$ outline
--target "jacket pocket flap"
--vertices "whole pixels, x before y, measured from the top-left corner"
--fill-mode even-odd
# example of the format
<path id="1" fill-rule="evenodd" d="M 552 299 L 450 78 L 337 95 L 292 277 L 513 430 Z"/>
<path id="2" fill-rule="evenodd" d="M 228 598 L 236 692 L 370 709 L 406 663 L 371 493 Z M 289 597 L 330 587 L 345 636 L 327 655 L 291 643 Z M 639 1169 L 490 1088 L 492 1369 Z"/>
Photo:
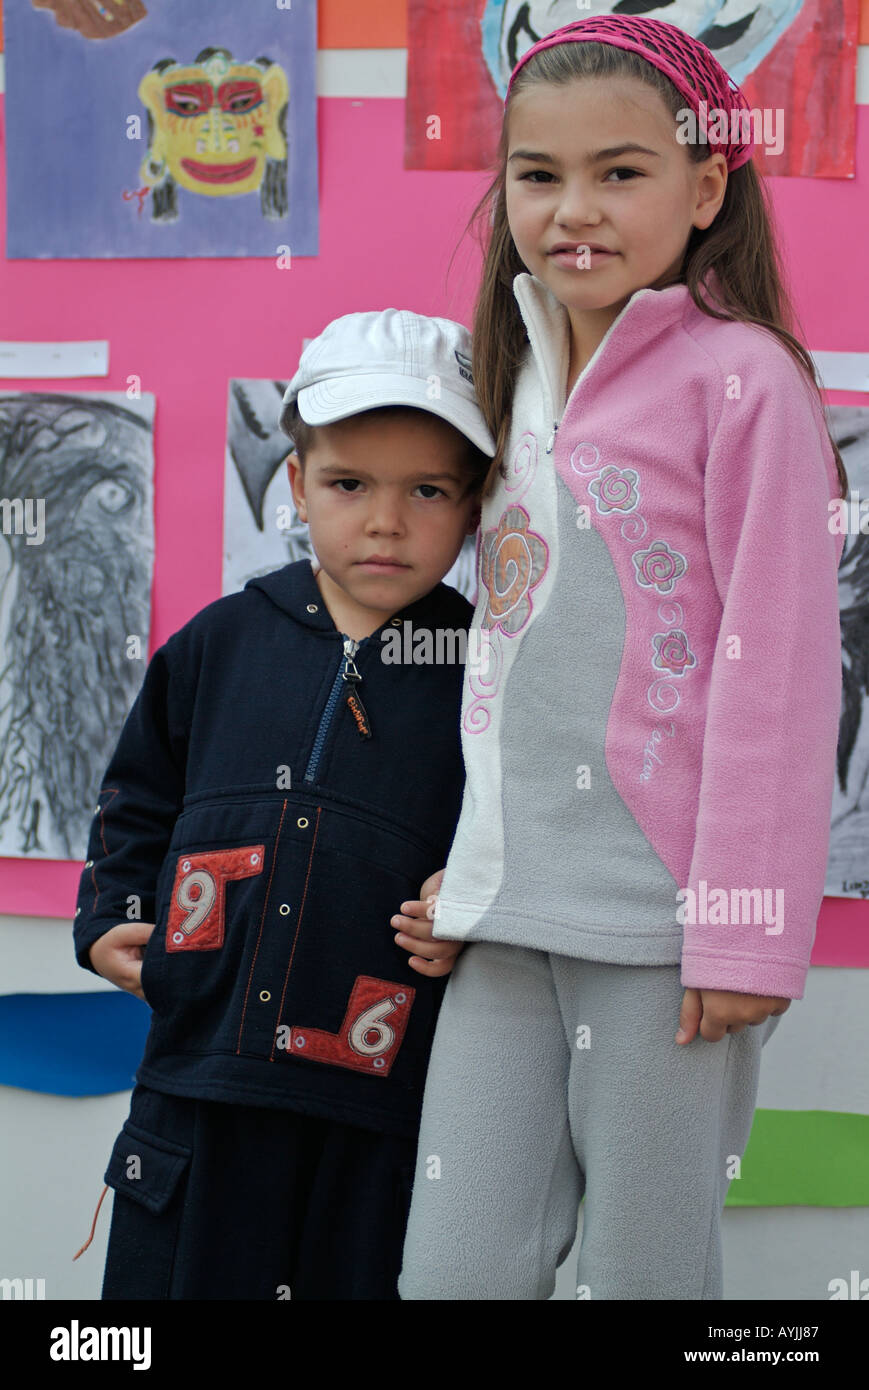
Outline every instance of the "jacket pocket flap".
<path id="1" fill-rule="evenodd" d="M 143 1130 L 128 1120 L 116 1140 L 104 1178 L 107 1184 L 145 1207 L 154 1214 L 159 1214 L 167 1207 L 182 1173 L 190 1161 L 192 1149 Z"/>

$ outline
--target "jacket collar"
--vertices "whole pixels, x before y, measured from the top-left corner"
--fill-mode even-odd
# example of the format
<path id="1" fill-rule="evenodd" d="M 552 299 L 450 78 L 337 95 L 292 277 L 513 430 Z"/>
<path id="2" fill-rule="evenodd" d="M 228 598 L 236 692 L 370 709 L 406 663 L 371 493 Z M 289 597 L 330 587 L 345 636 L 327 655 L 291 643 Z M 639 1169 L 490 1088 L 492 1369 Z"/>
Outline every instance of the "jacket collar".
<path id="1" fill-rule="evenodd" d="M 513 288 L 548 399 L 548 421 L 560 420 L 564 408 L 569 357 L 569 319 L 567 310 L 544 283 L 527 271 L 514 276 Z M 661 290 L 643 288 L 634 292 L 611 325 L 583 372 L 584 377 L 606 353 L 608 365 L 617 365 L 621 354 L 621 328 L 629 319 L 631 327 L 631 339 L 634 343 L 638 332 L 646 342 L 663 328 L 680 319 L 693 301 L 685 284 L 676 284 Z M 718 286 L 714 271 L 707 273 L 713 286 Z"/>
<path id="2" fill-rule="evenodd" d="M 306 558 L 289 564 L 273 572 L 250 579 L 243 587 L 259 589 L 279 608 L 305 627 L 334 635 L 337 629 L 317 585 L 312 561 Z M 408 620 L 421 626 L 437 626 L 438 616 L 443 621 L 445 599 L 454 592 L 440 581 L 433 590 L 391 616 L 372 636 L 394 624 L 394 620 Z"/>

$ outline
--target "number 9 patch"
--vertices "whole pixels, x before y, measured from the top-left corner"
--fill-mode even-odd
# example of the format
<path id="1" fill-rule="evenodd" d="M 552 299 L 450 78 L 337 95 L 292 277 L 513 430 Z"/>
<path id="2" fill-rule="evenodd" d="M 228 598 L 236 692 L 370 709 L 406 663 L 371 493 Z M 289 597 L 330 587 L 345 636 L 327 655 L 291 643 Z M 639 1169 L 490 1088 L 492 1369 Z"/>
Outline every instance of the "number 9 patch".
<path id="1" fill-rule="evenodd" d="M 172 893 L 166 936 L 166 951 L 171 952 L 187 950 L 214 950 L 223 946 L 225 931 L 225 891 L 227 883 L 262 873 L 264 860 L 264 845 L 257 845 L 233 849 L 180 855 L 178 859 Z"/>

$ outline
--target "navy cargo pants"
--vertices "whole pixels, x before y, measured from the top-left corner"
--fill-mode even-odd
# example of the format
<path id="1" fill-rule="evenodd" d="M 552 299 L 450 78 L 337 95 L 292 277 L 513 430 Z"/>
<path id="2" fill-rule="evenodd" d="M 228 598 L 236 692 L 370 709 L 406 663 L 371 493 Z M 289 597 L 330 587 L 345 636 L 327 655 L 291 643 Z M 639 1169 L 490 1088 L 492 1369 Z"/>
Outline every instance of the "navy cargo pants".
<path id="1" fill-rule="evenodd" d="M 105 1177 L 115 1193 L 102 1299 L 398 1300 L 397 1281 L 411 1194 L 416 1142 L 294 1112 L 172 1096 L 137 1085 L 132 1095 L 130 1115 L 116 1141 Z"/>

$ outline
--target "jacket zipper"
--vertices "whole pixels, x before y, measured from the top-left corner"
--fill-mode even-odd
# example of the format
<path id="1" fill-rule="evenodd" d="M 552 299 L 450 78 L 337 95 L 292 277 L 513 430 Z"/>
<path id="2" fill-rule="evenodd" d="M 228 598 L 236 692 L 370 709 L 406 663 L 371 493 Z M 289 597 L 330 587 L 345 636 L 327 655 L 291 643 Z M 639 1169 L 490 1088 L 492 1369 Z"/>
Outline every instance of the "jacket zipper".
<path id="1" fill-rule="evenodd" d="M 539 376 L 543 384 L 546 395 L 546 404 L 549 409 L 550 413 L 554 415 L 554 394 L 546 365 L 546 358 L 542 351 L 533 312 L 520 303 L 520 308 L 535 360 Z M 553 429 L 545 448 L 546 454 L 551 454 L 553 449 L 559 421 L 553 421 Z"/>
<path id="2" fill-rule="evenodd" d="M 539 374 L 547 394 L 547 404 L 554 415 L 554 394 L 546 365 L 546 358 L 542 351 L 537 333 L 537 324 L 534 318 L 533 310 L 526 311 L 520 300 L 520 310 L 537 364 Z M 596 359 L 601 349 L 611 335 L 616 324 L 621 320 L 630 304 L 626 304 L 609 327 L 592 357 L 579 374 L 565 402 L 562 418 L 573 395 L 591 363 Z M 552 430 L 545 448 L 545 454 L 552 454 L 559 424 L 559 420 L 554 420 Z"/>
<path id="3" fill-rule="evenodd" d="M 345 666 L 342 672 L 342 679 L 346 682 L 345 697 L 346 705 L 356 725 L 358 733 L 364 738 L 372 737 L 369 720 L 358 690 L 358 686 L 362 679 L 352 659 L 356 649 L 355 647 L 349 653 L 345 644 Z"/>
<path id="4" fill-rule="evenodd" d="M 352 659 L 362 643 L 343 634 L 343 653 L 320 722 L 305 775 L 304 781 L 313 783 L 327 733 L 343 690 L 348 705 L 362 737 L 371 737 L 371 732 L 367 716 L 358 695 L 357 686 L 362 679 Z M 359 714 L 355 713 L 351 701 L 355 701 Z"/>

